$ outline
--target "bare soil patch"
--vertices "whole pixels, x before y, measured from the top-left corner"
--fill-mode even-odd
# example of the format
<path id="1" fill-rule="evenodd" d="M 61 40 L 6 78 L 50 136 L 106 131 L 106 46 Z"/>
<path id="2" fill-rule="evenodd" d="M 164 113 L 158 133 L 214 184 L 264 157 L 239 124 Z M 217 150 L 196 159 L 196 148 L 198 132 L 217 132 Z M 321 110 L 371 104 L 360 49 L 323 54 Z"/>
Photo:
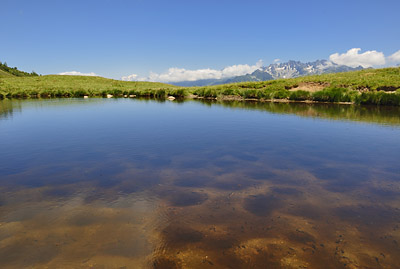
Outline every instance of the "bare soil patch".
<path id="1" fill-rule="evenodd" d="M 330 85 L 327 83 L 320 83 L 308 82 L 304 82 L 302 83 L 298 83 L 300 84 L 296 87 L 289 89 L 289 91 L 296 91 L 301 90 L 309 92 L 314 92 L 322 90 L 328 86 Z"/>

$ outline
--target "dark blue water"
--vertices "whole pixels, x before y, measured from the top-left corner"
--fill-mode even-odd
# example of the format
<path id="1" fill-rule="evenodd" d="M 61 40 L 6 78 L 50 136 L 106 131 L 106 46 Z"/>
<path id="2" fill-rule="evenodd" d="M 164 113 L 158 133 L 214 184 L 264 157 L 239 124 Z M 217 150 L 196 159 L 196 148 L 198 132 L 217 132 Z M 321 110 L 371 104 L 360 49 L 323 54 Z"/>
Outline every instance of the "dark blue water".
<path id="1" fill-rule="evenodd" d="M 372 108 L 364 107 L 293 104 L 170 102 L 128 99 L 54 99 L 48 100 L 0 101 L 0 263 L 5 267 L 142 268 L 260 268 L 289 267 L 336 268 L 349 267 L 395 268 L 400 262 L 400 114 L 397 108 Z"/>

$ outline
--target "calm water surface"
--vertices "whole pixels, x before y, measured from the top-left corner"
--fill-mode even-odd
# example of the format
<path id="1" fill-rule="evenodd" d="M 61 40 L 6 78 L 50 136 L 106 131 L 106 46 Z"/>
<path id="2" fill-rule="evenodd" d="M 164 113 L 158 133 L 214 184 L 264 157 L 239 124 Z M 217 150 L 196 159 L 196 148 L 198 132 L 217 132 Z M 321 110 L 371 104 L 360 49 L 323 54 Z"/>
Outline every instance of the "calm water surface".
<path id="1" fill-rule="evenodd" d="M 0 268 L 321 268 L 398 268 L 400 260 L 400 108 L 292 104 L 171 102 L 119 99 L 54 99 L 46 100 L 0 101 Z"/>

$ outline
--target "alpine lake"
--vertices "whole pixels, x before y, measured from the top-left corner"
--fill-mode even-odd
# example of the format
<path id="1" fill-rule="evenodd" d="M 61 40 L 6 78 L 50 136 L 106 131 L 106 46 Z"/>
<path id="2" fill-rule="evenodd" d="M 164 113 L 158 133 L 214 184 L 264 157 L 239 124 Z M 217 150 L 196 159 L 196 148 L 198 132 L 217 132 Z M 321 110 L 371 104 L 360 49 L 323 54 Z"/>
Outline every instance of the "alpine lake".
<path id="1" fill-rule="evenodd" d="M 289 103 L 145 100 L 125 98 L 0 100 L 0 268 L 399 268 L 400 262 L 400 107 Z"/>

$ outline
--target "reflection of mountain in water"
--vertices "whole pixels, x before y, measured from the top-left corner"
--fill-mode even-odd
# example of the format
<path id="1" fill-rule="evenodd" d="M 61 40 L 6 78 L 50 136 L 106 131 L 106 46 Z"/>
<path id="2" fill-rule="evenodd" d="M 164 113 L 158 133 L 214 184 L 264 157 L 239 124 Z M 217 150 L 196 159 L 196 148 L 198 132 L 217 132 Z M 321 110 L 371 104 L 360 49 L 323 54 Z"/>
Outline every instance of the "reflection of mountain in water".
<path id="1" fill-rule="evenodd" d="M 7 100 L 0 100 L 0 119 L 6 118 L 4 119 L 11 118 L 13 114 L 14 111 L 20 112 L 21 110 L 21 103 L 17 101 L 18 102 Z"/>

